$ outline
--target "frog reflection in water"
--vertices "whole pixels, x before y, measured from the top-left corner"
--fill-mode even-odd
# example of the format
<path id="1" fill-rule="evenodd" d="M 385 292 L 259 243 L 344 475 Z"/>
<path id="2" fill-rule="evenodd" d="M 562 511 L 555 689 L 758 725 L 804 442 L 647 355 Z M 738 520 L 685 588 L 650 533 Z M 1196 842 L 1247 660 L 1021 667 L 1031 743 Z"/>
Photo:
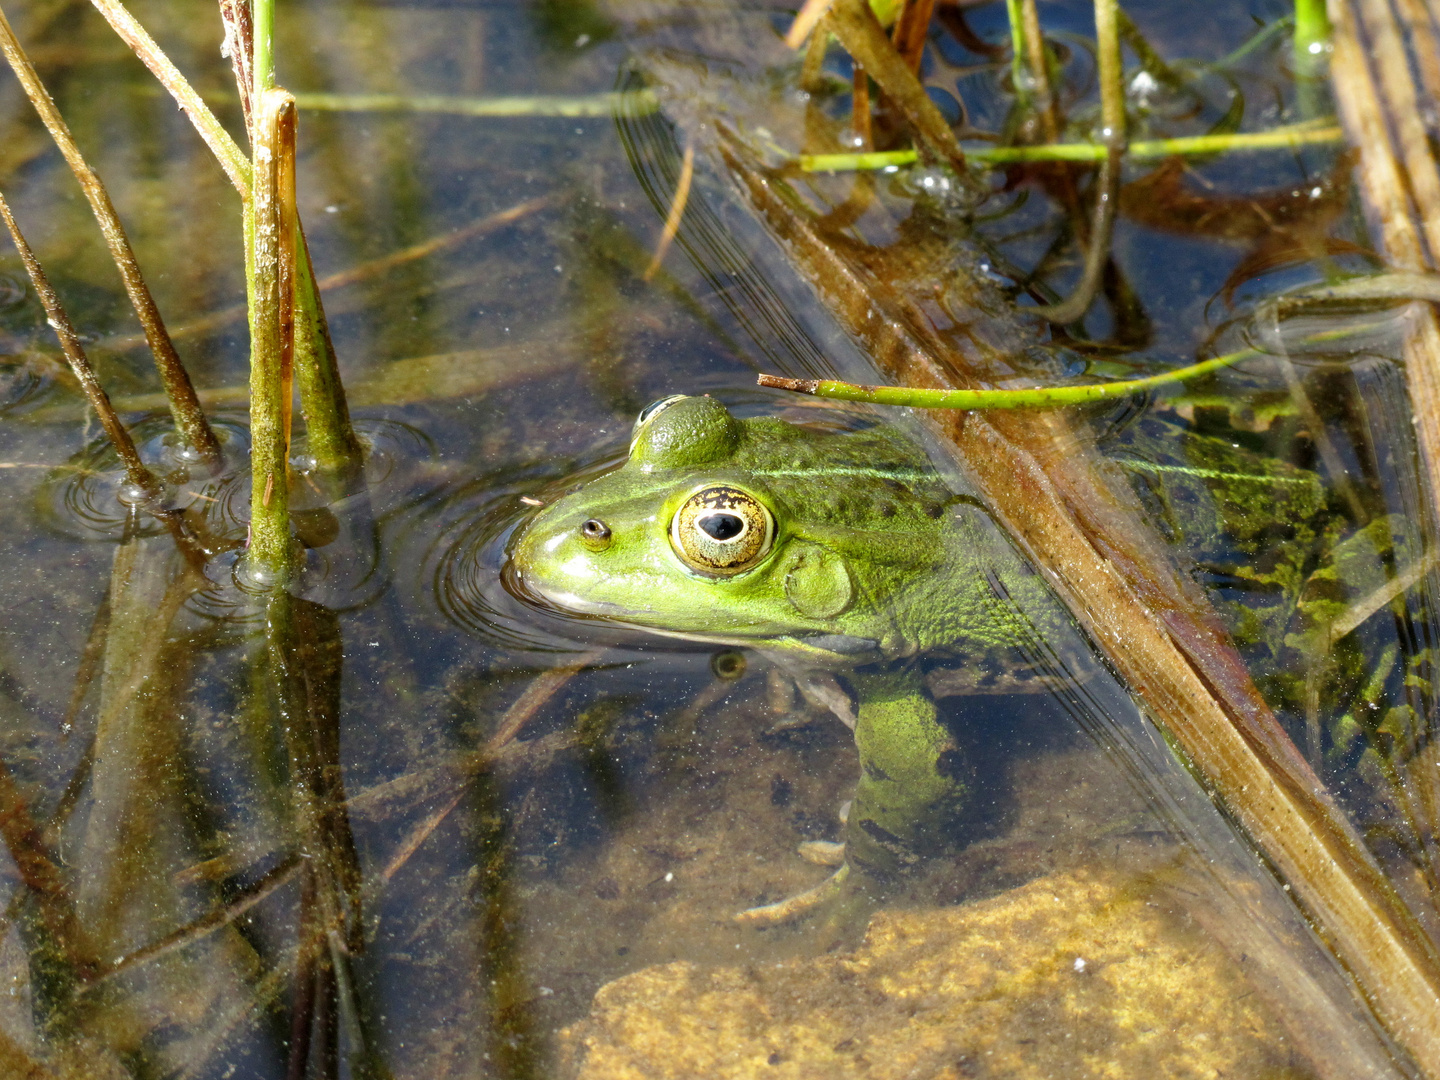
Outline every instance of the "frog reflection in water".
<path id="1" fill-rule="evenodd" d="M 832 879 L 806 894 L 743 914 L 752 922 L 779 921 L 845 895 L 869 894 L 941 837 L 968 797 L 965 765 L 924 686 L 917 658 L 937 651 L 986 652 L 1034 643 L 1037 630 L 1019 609 L 1058 611 L 1033 573 L 988 528 L 981 511 L 951 493 L 921 450 L 890 428 L 829 432 L 772 418 L 738 419 L 710 397 L 677 397 L 656 402 L 639 415 L 626 464 L 559 499 L 534 516 L 512 550 L 513 568 L 522 589 L 565 612 L 600 617 L 683 638 L 763 649 L 792 671 L 843 672 L 859 703 L 852 713 L 845 698 L 831 706 L 854 728 L 861 773 L 846 823 L 843 863 Z"/>

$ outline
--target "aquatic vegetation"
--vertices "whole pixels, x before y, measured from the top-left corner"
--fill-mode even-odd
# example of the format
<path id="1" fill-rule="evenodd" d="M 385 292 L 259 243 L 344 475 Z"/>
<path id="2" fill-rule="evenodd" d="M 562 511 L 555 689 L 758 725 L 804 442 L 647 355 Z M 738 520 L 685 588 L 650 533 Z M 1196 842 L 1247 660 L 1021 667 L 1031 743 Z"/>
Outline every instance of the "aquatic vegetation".
<path id="1" fill-rule="evenodd" d="M 1424 996 L 1434 962 L 1433 592 L 1423 355 L 1436 286 L 1427 255 L 1426 115 L 1387 128 L 1374 109 L 1404 110 L 1395 45 L 1427 88 L 1434 28 L 1413 3 L 1341 3 L 1333 32 L 1315 3 L 1219 3 L 1200 28 L 1151 10 L 931 2 L 806 4 L 808 31 L 788 9 L 554 0 L 526 9 L 426 6 L 220 4 L 217 10 L 15 0 L 14 32 L 112 208 L 193 395 L 143 359 L 160 323 L 140 319 L 45 124 L 13 81 L 0 88 L 0 189 L 49 286 L 0 245 L 0 566 L 12 614 L 0 644 L 1 975 L 0 1071 L 39 1076 L 602 1076 L 627 1067 L 776 1075 L 805 1068 L 970 1070 L 989 1058 L 1074 1061 L 1064 1031 L 1096 1067 L 1380 1077 L 1436 1070 Z M 839 723 L 863 674 L 848 653 L 822 672 L 723 639 L 700 647 L 529 605 L 507 564 L 530 522 L 614 476 L 646 402 L 709 393 L 739 421 L 903 445 L 976 525 L 974 572 L 1032 564 L 1053 590 L 1007 590 L 1042 634 L 995 650 L 929 641 L 908 662 L 907 700 L 924 703 L 964 763 L 964 794 L 893 880 L 876 921 L 834 937 L 813 924 L 737 925 L 732 915 L 801 894 L 833 866 L 855 784 L 854 737 Z M 834 556 L 805 564 L 825 589 L 790 589 L 814 613 L 842 603 Z M 909 414 L 868 402 L 934 405 L 913 388 L 1007 409 Z M 850 406 L 753 386 L 757 371 L 853 397 Z M 1386 208 L 1375 242 L 1355 204 Z M 1180 1007 L 1179 1036 L 1146 1041 Z M 832 475 L 808 488 L 861 498 Z M 736 1038 L 696 1041 L 712 1021 Z"/>

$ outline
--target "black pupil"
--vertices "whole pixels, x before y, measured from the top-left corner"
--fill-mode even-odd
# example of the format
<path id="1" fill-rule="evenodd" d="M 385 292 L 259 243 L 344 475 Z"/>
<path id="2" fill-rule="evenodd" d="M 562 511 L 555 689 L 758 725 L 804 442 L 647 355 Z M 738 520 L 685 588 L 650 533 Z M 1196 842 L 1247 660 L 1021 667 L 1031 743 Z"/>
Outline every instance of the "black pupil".
<path id="1" fill-rule="evenodd" d="M 744 529 L 744 522 L 742 518 L 732 514 L 714 514 L 705 518 L 699 523 L 702 530 L 717 541 L 726 541 L 739 535 Z"/>

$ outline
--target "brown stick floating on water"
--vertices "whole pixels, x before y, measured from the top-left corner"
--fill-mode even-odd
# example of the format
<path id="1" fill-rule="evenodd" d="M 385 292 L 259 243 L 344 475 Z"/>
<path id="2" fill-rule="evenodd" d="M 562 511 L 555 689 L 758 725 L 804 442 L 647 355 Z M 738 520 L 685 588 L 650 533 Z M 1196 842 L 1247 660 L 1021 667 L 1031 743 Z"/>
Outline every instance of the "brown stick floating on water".
<path id="1" fill-rule="evenodd" d="M 125 232 L 102 181 L 88 165 L 5 16 L 0 9 L 0 48 L 84 192 L 103 234 L 152 351 L 167 396 L 174 421 L 186 444 L 195 450 L 209 467 L 218 468 L 223 460 L 222 450 L 206 419 L 188 375 L 168 335 Z"/>

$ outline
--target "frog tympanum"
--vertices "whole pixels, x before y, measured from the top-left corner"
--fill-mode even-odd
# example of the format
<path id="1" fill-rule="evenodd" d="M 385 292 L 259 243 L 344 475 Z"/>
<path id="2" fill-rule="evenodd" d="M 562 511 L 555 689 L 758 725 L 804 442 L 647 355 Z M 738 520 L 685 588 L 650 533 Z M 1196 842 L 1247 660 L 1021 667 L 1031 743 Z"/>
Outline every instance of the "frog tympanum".
<path id="1" fill-rule="evenodd" d="M 830 881 L 805 896 L 753 911 L 755 921 L 790 916 L 861 882 L 884 882 L 929 844 L 967 800 L 964 763 L 923 684 L 918 658 L 937 652 L 1004 650 L 1035 642 L 1036 627 L 1021 610 L 1059 612 L 1036 576 L 990 529 L 981 509 L 951 492 L 920 449 L 889 427 L 839 432 L 770 418 L 738 419 L 714 398 L 676 396 L 657 402 L 640 414 L 624 465 L 581 486 L 538 512 L 512 547 L 512 568 L 521 590 L 564 612 L 608 619 L 691 640 L 752 647 L 770 653 L 790 669 L 842 672 L 859 703 L 850 717 L 860 760 L 860 777 L 847 819 L 844 864 Z"/>

